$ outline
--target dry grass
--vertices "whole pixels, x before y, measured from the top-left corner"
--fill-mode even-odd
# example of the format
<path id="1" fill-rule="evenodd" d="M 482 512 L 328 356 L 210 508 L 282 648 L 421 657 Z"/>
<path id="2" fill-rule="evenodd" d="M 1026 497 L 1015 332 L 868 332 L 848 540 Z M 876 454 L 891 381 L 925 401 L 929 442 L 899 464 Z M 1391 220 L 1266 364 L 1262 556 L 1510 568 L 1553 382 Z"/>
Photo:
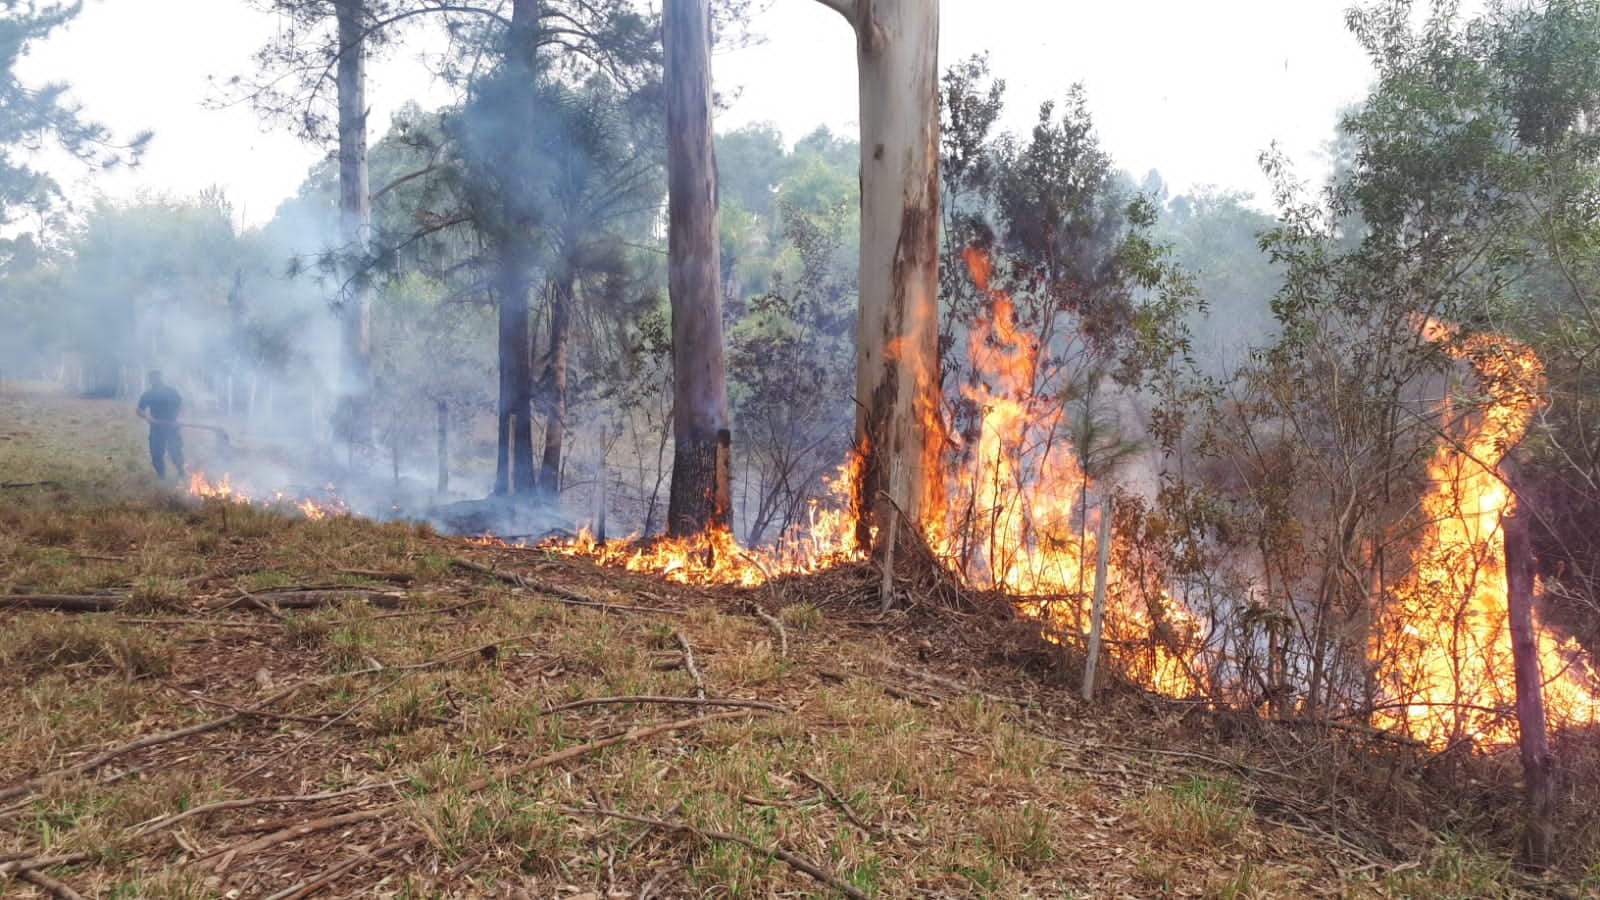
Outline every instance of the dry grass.
<path id="1" fill-rule="evenodd" d="M 795 854 L 865 896 L 1206 896 L 1490 896 L 1515 894 L 1522 884 L 1500 853 L 1426 833 L 1381 853 L 1329 836 L 1340 823 L 1305 815 L 1268 757 L 1229 756 L 1134 695 L 1086 708 L 1064 688 L 1023 672 L 1052 651 L 1016 643 L 1010 625 L 948 612 L 877 617 L 790 582 L 778 594 L 676 588 L 526 551 L 475 547 L 414 526 L 339 519 L 309 522 L 238 506 L 177 499 L 140 472 L 137 436 L 111 422 L 116 406 L 0 395 L 0 421 L 22 422 L 0 446 L 0 466 L 65 486 L 0 494 L 0 592 L 115 592 L 130 604 L 114 614 L 0 613 L 0 665 L 15 676 L 0 686 L 0 789 L 79 762 L 114 745 L 230 715 L 288 695 L 203 734 L 150 745 L 89 771 L 41 781 L 31 794 L 0 802 L 0 856 L 86 853 L 87 861 L 51 871 L 84 894 L 111 897 L 263 896 L 340 868 L 320 895 L 439 897 L 600 895 L 682 897 L 830 896 L 838 892 L 758 847 Z M 356 602 L 277 614 L 237 602 L 247 594 L 334 583 L 403 591 L 394 610 Z M 452 556 L 555 583 L 605 601 L 664 607 L 669 613 L 608 615 L 451 567 Z M 707 695 L 777 705 L 785 710 L 698 707 L 641 700 L 550 711 L 557 704 L 611 697 L 695 697 L 679 636 L 691 647 Z M 285 826 L 370 810 L 373 818 L 271 845 L 251 845 Z M 721 712 L 731 716 L 622 740 L 629 730 Z M 749 604 L 765 604 L 787 628 L 788 655 Z M 255 799 L 149 830 L 151 824 L 210 803 Z M 690 827 L 666 829 L 610 816 L 607 810 Z M 30 896 L 32 885 L 0 882 L 7 896 Z M 1142 748 L 1191 747 L 1181 760 Z M 1576 884 L 1590 861 L 1564 870 Z M 403 584 L 359 572 L 404 575 Z M 373 788 L 315 800 L 317 793 Z"/>

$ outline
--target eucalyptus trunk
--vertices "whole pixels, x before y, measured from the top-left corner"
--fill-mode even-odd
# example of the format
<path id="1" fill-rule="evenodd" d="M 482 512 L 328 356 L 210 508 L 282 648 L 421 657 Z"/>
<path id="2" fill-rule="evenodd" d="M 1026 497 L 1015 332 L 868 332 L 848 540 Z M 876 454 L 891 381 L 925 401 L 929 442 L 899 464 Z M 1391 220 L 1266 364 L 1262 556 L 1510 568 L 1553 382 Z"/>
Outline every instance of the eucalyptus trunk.
<path id="1" fill-rule="evenodd" d="M 939 462 L 944 437 L 939 388 L 937 275 L 940 192 L 938 162 L 939 134 L 937 52 L 939 15 L 937 0 L 819 0 L 844 15 L 855 30 L 858 50 L 861 208 L 861 245 L 854 447 L 862 462 L 855 500 L 858 543 L 882 552 L 893 522 L 902 517 L 911 528 L 900 530 L 900 540 L 921 536 L 923 524 L 938 520 L 945 500 Z"/>
<path id="2" fill-rule="evenodd" d="M 663 12 L 668 150 L 669 219 L 669 289 L 674 369 L 674 453 L 668 512 L 668 534 L 683 536 L 727 528 L 730 508 L 728 411 L 721 309 L 716 167 L 712 136 L 709 3 L 705 0 L 665 0 Z"/>
<path id="3" fill-rule="evenodd" d="M 570 270 L 564 270 L 551 286 L 550 299 L 549 349 L 545 371 L 539 381 L 548 390 L 545 438 L 539 480 L 541 491 L 552 501 L 559 495 L 561 466 L 566 432 L 568 369 L 568 353 L 571 309 L 576 280 Z"/>

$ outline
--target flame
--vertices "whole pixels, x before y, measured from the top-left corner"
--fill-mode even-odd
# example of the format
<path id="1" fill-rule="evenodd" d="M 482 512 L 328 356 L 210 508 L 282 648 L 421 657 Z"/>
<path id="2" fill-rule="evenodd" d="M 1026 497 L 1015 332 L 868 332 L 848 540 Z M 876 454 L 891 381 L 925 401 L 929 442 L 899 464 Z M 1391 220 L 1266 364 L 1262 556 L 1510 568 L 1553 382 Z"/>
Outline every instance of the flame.
<path id="1" fill-rule="evenodd" d="M 1501 519 L 1514 505 L 1497 462 L 1526 430 L 1543 389 L 1543 367 L 1527 346 L 1488 334 L 1463 338 L 1449 323 L 1417 319 L 1418 334 L 1470 362 L 1489 402 L 1471 417 L 1465 439 L 1441 442 L 1429 466 L 1431 485 L 1421 502 L 1425 520 L 1410 574 L 1400 586 L 1375 599 L 1377 615 L 1369 648 L 1384 705 L 1374 724 L 1405 731 L 1438 746 L 1465 735 L 1486 744 L 1513 740 L 1515 723 L 1508 718 L 1515 692 L 1506 615 Z M 1022 613 L 1040 619 L 1047 639 L 1078 641 L 1087 633 L 1100 527 L 1109 487 L 1092 483 L 1070 439 L 1067 408 L 1045 390 L 1052 375 L 1041 362 L 1048 341 L 1024 328 L 1012 298 L 993 285 L 993 262 L 970 247 L 965 260 L 987 307 L 970 332 L 966 349 L 971 370 L 959 396 L 976 417 L 964 434 L 945 434 L 954 451 L 927 489 L 945 502 L 929 504 L 920 526 L 929 546 L 953 574 L 972 587 L 1006 592 Z M 853 454 L 830 483 L 828 500 L 811 506 L 810 520 L 768 548 L 744 549 L 726 529 L 689 539 L 601 544 L 587 533 L 554 548 L 681 583 L 759 585 L 781 575 L 810 573 L 863 557 L 854 540 L 853 498 L 860 484 L 862 460 Z M 1207 625 L 1140 564 L 1131 536 L 1112 533 L 1103 636 L 1122 671 L 1163 694 L 1193 696 L 1208 675 L 1199 650 Z M 1539 628 L 1539 647 L 1551 724 L 1596 722 L 1600 701 L 1580 647 Z"/>
<path id="2" fill-rule="evenodd" d="M 588 557 L 603 565 L 620 567 L 630 571 L 652 573 L 672 582 L 687 584 L 728 584 L 755 588 L 776 577 L 815 573 L 843 563 L 866 558 L 854 540 L 854 519 L 850 505 L 861 470 L 861 457 L 854 453 L 828 482 L 828 502 L 811 502 L 807 524 L 790 529 L 773 547 L 744 548 L 726 527 L 687 538 L 661 538 L 644 543 L 633 538 L 600 544 L 586 528 L 575 539 L 547 546 L 569 553 Z"/>
<path id="3" fill-rule="evenodd" d="M 1427 467 L 1431 486 L 1420 502 L 1424 524 L 1409 576 L 1395 589 L 1388 609 L 1382 608 L 1370 651 L 1380 666 L 1379 685 L 1395 706 L 1378 710 L 1375 724 L 1407 732 L 1437 747 L 1464 739 L 1500 745 L 1516 740 L 1516 724 L 1509 714 L 1516 696 L 1507 609 L 1502 518 L 1515 510 L 1515 500 L 1498 463 L 1520 441 L 1540 403 L 1545 382 L 1542 364 L 1529 347 L 1508 337 L 1479 333 L 1462 339 L 1456 327 L 1430 319 L 1416 323 L 1420 334 L 1469 364 L 1486 396 L 1483 408 L 1467 418 L 1465 435 L 1458 440 L 1442 439 Z M 1552 727 L 1596 720 L 1600 701 L 1580 648 L 1536 623 L 1547 716 Z"/>
<path id="4" fill-rule="evenodd" d="M 1020 611 L 1047 622 L 1047 637 L 1087 634 L 1099 538 L 1096 524 L 1105 507 L 1089 508 L 1089 499 L 1101 500 L 1106 487 L 1094 485 L 1080 464 L 1079 451 L 1066 436 L 1070 424 L 1064 402 L 1041 391 L 1041 337 L 1020 326 L 1016 306 L 1008 293 L 992 286 L 993 263 L 984 252 L 969 246 L 962 253 L 976 287 L 988 299 L 988 311 L 979 317 L 968 337 L 968 358 L 972 371 L 960 392 L 979 418 L 964 463 L 949 476 L 944 520 L 926 528 L 934 548 L 973 586 L 1004 591 L 1016 598 Z M 1114 537 L 1106 588 L 1105 640 L 1118 646 L 1143 648 L 1149 652 L 1124 654 L 1123 667 L 1157 691 L 1179 695 L 1193 692 L 1199 665 L 1176 650 L 1184 633 L 1198 629 L 1199 621 L 1179 604 L 1172 603 L 1159 586 L 1144 584 L 1120 561 L 1128 557 L 1125 547 L 1120 553 Z"/>
<path id="5" fill-rule="evenodd" d="M 189 475 L 187 490 L 189 495 L 205 500 L 216 500 L 278 510 L 293 509 L 308 520 L 319 520 L 332 516 L 347 516 L 352 514 L 347 504 L 336 494 L 336 486 L 330 482 L 323 488 L 324 496 L 320 498 L 293 496 L 279 490 L 264 496 L 256 496 L 233 485 L 230 474 L 224 473 L 220 479 L 213 481 L 202 472 L 194 472 Z"/>

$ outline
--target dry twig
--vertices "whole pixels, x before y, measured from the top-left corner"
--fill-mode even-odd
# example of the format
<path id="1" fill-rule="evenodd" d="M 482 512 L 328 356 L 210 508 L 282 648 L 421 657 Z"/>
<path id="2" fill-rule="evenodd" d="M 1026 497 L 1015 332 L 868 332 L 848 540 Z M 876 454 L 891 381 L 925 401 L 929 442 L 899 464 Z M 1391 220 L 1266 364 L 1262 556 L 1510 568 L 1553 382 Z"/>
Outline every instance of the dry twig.
<path id="1" fill-rule="evenodd" d="M 796 774 L 815 785 L 823 792 L 834 805 L 838 807 L 850 821 L 870 835 L 877 835 L 877 830 L 863 820 L 843 798 L 828 784 L 816 776 L 804 770 L 797 770 Z"/>
<path id="2" fill-rule="evenodd" d="M 40 871 L 34 870 L 27 870 L 20 873 L 18 877 L 22 880 L 27 881 L 44 890 L 59 900 L 85 900 L 84 896 L 66 884 Z"/>
<path id="3" fill-rule="evenodd" d="M 546 714 L 572 709 L 590 706 L 632 703 L 644 703 L 701 706 L 722 706 L 759 709 L 777 713 L 788 713 L 788 709 L 780 705 L 762 701 L 727 698 L 715 698 L 701 697 L 693 698 L 651 695 L 624 695 L 582 699 L 546 708 Z"/>
<path id="4" fill-rule="evenodd" d="M 198 864 L 219 857 L 210 867 L 220 875 L 229 867 L 236 855 L 255 853 L 301 837 L 373 820 L 390 814 L 398 804 L 386 804 L 381 806 L 298 823 L 281 829 L 238 847 L 220 849 L 195 860 Z"/>
<path id="5" fill-rule="evenodd" d="M 789 643 L 786 631 L 781 621 L 777 618 L 758 606 L 752 606 L 753 611 L 756 616 L 764 621 L 776 634 L 779 640 L 779 646 L 780 658 L 788 658 Z"/>
<path id="6" fill-rule="evenodd" d="M 30 795 L 49 779 L 80 774 L 98 769 L 115 758 L 146 748 L 215 730 L 230 724 L 251 713 L 262 711 L 293 694 L 307 683 L 302 682 L 285 689 L 247 708 L 245 712 L 232 714 L 183 728 L 139 738 L 105 751 L 85 761 L 24 780 L 0 791 L 0 802 Z"/>
<path id="7" fill-rule="evenodd" d="M 675 637 L 681 649 L 686 669 L 696 685 L 697 697 L 702 699 L 706 697 L 704 682 L 697 667 L 690 643 L 682 631 L 675 631 Z"/>
<path id="8" fill-rule="evenodd" d="M 347 872 L 368 861 L 416 846 L 423 839 L 414 838 L 409 840 L 391 844 L 357 853 L 315 877 L 299 883 L 269 896 L 264 900 L 302 900 L 324 887 Z"/>
<path id="9" fill-rule="evenodd" d="M 665 608 L 625 605 L 607 603 L 569 589 L 528 578 L 519 574 L 506 574 L 474 562 L 453 556 L 449 561 L 452 566 L 484 575 L 505 584 L 525 588 L 552 597 L 566 604 L 600 609 L 606 612 L 638 612 L 676 614 L 681 611 Z"/>
<path id="10" fill-rule="evenodd" d="M 90 855 L 86 853 L 72 853 L 49 856 L 28 856 L 9 860 L 0 864 L 0 876 L 13 875 L 34 870 L 72 865 L 89 860 Z"/>
<path id="11" fill-rule="evenodd" d="M 866 894 L 854 886 L 837 878 L 816 864 L 780 847 L 766 847 L 739 835 L 699 828 L 682 821 L 667 821 L 596 806 L 592 807 L 562 807 L 563 811 L 575 815 L 596 815 L 629 821 L 672 832 L 683 832 L 704 840 L 734 843 L 773 859 L 779 860 L 848 897 L 865 900 Z"/>
<path id="12" fill-rule="evenodd" d="M 312 802 L 339 798 L 365 792 L 396 788 L 407 783 L 410 779 L 396 779 L 391 781 L 358 786 L 339 790 L 300 795 L 288 795 L 242 798 L 217 801 L 193 807 L 178 813 L 146 821 L 135 828 L 135 835 L 145 835 L 169 827 L 187 819 L 213 812 L 273 804 Z"/>

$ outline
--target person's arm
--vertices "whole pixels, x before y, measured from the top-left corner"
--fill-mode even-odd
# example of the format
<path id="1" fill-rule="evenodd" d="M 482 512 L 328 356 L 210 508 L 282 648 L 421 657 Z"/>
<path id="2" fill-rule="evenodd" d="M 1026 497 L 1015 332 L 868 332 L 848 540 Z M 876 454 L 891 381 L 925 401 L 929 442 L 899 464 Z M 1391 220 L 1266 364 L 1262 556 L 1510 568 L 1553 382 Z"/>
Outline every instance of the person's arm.
<path id="1" fill-rule="evenodd" d="M 136 410 L 136 415 L 141 419 L 149 423 L 154 421 L 148 412 L 149 402 L 148 392 L 140 397 Z"/>

